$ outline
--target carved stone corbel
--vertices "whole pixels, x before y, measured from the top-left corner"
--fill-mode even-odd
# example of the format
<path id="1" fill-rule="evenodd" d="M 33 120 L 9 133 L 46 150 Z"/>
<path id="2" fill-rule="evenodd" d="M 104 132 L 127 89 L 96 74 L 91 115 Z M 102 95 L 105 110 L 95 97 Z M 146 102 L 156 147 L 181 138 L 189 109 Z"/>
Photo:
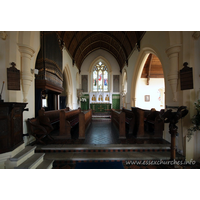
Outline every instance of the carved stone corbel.
<path id="1" fill-rule="evenodd" d="M 200 36 L 200 31 L 194 31 L 193 35 L 192 36 L 195 40 L 199 40 L 198 39 Z"/>
<path id="2" fill-rule="evenodd" d="M 8 35 L 7 36 L 6 31 L 0 31 L 0 37 L 2 40 L 6 40 L 6 39 Z"/>

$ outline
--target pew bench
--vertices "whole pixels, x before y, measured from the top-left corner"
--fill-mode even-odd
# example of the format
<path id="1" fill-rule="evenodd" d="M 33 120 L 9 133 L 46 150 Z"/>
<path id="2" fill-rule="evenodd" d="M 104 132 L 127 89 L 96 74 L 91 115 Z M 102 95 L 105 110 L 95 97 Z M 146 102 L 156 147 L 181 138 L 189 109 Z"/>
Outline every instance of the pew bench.
<path id="1" fill-rule="evenodd" d="M 84 139 L 85 137 L 85 133 L 90 124 L 92 120 L 92 109 L 88 109 L 90 110 L 79 113 L 79 137 L 80 139 Z"/>
<path id="2" fill-rule="evenodd" d="M 162 136 L 164 128 L 164 122 L 165 121 L 161 120 L 160 116 L 160 112 L 163 112 L 161 111 L 154 111 L 152 109 L 146 117 L 144 121 L 145 125 L 145 129 L 147 132 L 151 132 L 155 134 L 154 135 L 155 137 L 159 137 L 162 138 Z"/>
<path id="3" fill-rule="evenodd" d="M 126 130 L 128 133 L 129 134 L 133 134 L 135 123 L 135 114 L 130 110 L 123 108 L 122 107 L 122 112 L 126 113 L 125 114 L 125 118 Z"/>
<path id="4" fill-rule="evenodd" d="M 30 128 L 30 134 L 35 137 L 36 141 L 36 143 L 38 142 L 42 144 L 46 144 L 45 140 L 44 140 L 46 137 L 51 140 L 54 141 L 54 140 L 50 135 L 50 134 L 53 130 L 53 128 L 48 117 L 44 116 L 39 116 L 35 118 L 28 118 L 28 120 L 27 121 Z"/>
<path id="5" fill-rule="evenodd" d="M 113 109 L 111 109 L 111 121 L 119 130 L 119 138 L 126 138 L 126 134 L 125 123 L 125 112 L 119 112 Z"/>
<path id="6" fill-rule="evenodd" d="M 65 111 L 69 111 L 69 107 L 67 107 L 64 109 L 56 110 L 46 111 L 43 109 L 42 109 L 38 111 L 38 116 L 47 116 L 49 118 L 51 125 L 55 125 L 59 123 L 60 119 L 60 112 L 61 110 Z"/>
<path id="7" fill-rule="evenodd" d="M 79 124 L 79 114 L 81 111 L 80 107 L 79 109 L 71 110 L 72 111 L 67 111 L 61 110 L 60 113 L 60 122 L 59 135 L 64 135 L 68 138 L 71 139 L 71 134 L 72 130 L 75 126 Z"/>
<path id="8" fill-rule="evenodd" d="M 162 136 L 164 128 L 164 122 L 161 120 L 160 119 L 159 114 L 160 116 L 160 111 L 155 111 L 154 109 L 148 110 L 143 109 L 136 107 L 132 107 L 132 110 L 136 117 L 135 121 L 135 125 L 134 132 L 135 132 L 137 137 L 144 137 L 145 131 L 154 133 L 154 135 L 153 136 L 162 138 Z"/>

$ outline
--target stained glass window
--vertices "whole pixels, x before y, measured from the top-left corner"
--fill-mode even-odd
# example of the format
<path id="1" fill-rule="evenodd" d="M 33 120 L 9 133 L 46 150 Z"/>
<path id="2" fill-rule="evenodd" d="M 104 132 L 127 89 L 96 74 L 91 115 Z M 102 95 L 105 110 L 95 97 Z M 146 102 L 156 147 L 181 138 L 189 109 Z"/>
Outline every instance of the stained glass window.
<path id="1" fill-rule="evenodd" d="M 108 70 L 106 66 L 101 62 L 100 62 L 96 64 L 93 69 L 93 89 L 94 93 L 96 91 L 108 91 L 109 82 L 108 81 Z"/>

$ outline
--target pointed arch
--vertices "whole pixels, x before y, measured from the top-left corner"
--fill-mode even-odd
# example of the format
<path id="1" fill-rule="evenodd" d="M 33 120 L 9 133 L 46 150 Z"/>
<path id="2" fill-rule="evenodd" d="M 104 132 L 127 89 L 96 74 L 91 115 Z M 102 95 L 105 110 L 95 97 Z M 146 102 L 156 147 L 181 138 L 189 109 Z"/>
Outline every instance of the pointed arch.
<path id="1" fill-rule="evenodd" d="M 73 108 L 72 100 L 73 94 L 72 79 L 72 77 L 70 69 L 68 64 L 67 63 L 64 67 L 63 72 L 63 87 L 64 89 L 63 94 L 65 94 L 67 96 L 66 105 L 70 107 L 72 110 Z"/>
<path id="2" fill-rule="evenodd" d="M 125 68 L 122 73 L 122 84 L 123 88 L 121 89 L 126 90 L 127 93 L 127 72 Z"/>
<path id="3" fill-rule="evenodd" d="M 90 74 L 91 72 L 92 71 L 95 64 L 99 62 L 103 62 L 107 67 L 108 68 L 108 72 L 111 73 L 112 72 L 112 68 L 108 60 L 105 58 L 101 56 L 100 56 L 96 58 L 95 58 L 90 65 L 89 70 Z"/>
<path id="4" fill-rule="evenodd" d="M 157 56 L 162 64 L 162 60 L 155 50 L 149 47 L 146 47 L 142 49 L 136 63 L 135 68 L 133 74 L 132 82 L 131 87 L 131 106 L 135 107 L 136 105 L 136 99 L 137 89 L 137 85 L 138 81 L 141 76 L 144 65 L 149 55 L 149 54 L 153 54 Z M 166 75 L 164 70 L 163 68 L 164 78 L 164 82 L 166 86 L 165 80 L 166 82 Z"/>

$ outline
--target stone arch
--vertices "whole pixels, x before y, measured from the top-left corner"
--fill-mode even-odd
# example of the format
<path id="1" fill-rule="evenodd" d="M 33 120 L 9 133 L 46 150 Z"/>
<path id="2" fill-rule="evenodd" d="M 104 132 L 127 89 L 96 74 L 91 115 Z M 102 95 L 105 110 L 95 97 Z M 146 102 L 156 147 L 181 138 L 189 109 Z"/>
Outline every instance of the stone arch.
<path id="1" fill-rule="evenodd" d="M 126 90 L 127 93 L 127 72 L 125 68 L 122 73 L 122 90 Z"/>
<path id="2" fill-rule="evenodd" d="M 74 109 L 72 108 L 73 106 L 72 99 L 73 95 L 72 84 L 72 77 L 70 69 L 67 63 L 64 67 L 63 72 L 63 87 L 64 89 L 63 94 L 67 96 L 66 103 L 66 105 L 70 107 L 70 109 Z"/>
<path id="3" fill-rule="evenodd" d="M 122 92 L 123 96 L 122 97 L 122 101 L 123 107 L 127 108 L 126 107 L 126 106 L 127 98 L 126 100 L 127 86 L 127 72 L 125 68 L 122 73 Z M 125 93 L 125 97 L 124 95 Z"/>
<path id="4" fill-rule="evenodd" d="M 78 71 L 76 74 L 76 89 L 79 89 L 80 85 L 80 76 Z"/>
<path id="5" fill-rule="evenodd" d="M 142 49 L 136 63 L 135 68 L 133 74 L 132 82 L 131 87 L 131 106 L 135 107 L 136 105 L 136 99 L 137 89 L 137 85 L 138 81 L 141 76 L 142 71 L 145 63 L 149 55 L 149 54 L 153 54 L 157 56 L 159 59 L 162 65 L 163 66 L 161 57 L 154 49 L 149 47 L 146 47 Z M 166 81 L 166 75 L 163 67 L 164 78 L 164 81 Z M 166 83 L 165 84 L 166 86 Z"/>
<path id="6" fill-rule="evenodd" d="M 112 72 L 112 68 L 108 60 L 105 58 L 101 56 L 100 56 L 96 58 L 95 58 L 90 65 L 89 70 L 90 74 L 93 68 L 96 63 L 101 61 L 101 62 L 105 63 L 108 69 L 108 72 L 111 73 Z"/>

